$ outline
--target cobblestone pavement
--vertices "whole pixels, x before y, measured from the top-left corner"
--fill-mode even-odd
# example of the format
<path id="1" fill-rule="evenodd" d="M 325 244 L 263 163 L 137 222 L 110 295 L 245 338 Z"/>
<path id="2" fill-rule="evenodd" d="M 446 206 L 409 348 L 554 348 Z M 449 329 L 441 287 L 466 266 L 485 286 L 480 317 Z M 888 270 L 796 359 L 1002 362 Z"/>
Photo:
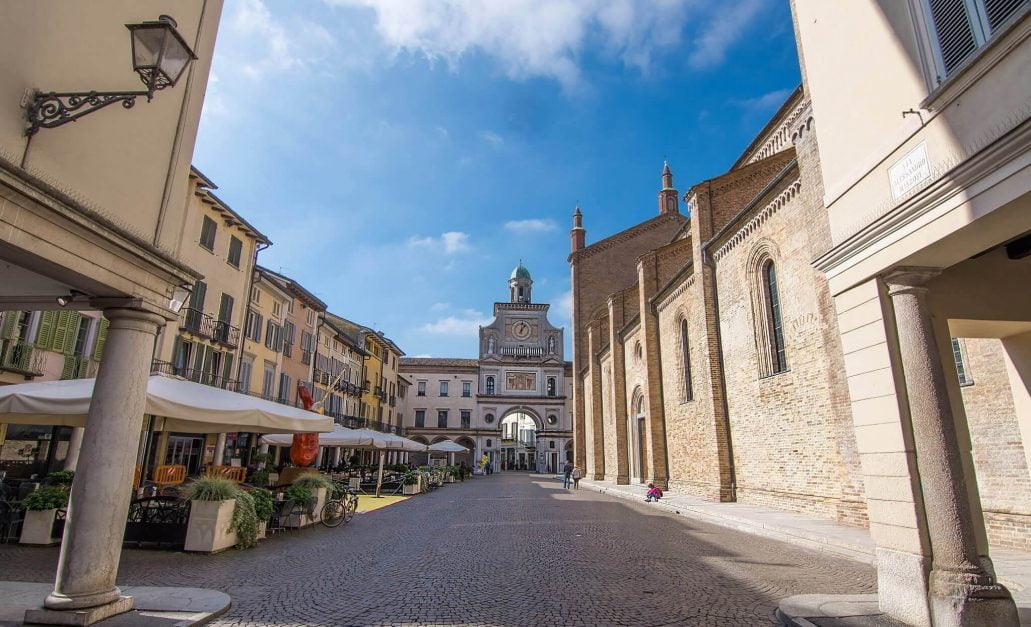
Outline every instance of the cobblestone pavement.
<path id="1" fill-rule="evenodd" d="M 253 549 L 208 555 L 136 550 L 124 550 L 119 581 L 128 584 L 217 588 L 231 595 L 234 604 L 217 625 L 547 625 L 770 625 L 777 600 L 797 593 L 860 593 L 876 591 L 872 567 L 672 515 L 651 507 L 585 490 L 566 491 L 553 479 L 501 473 L 456 484 L 356 518 L 338 529 L 317 528 L 276 535 Z M 0 577 L 7 580 L 52 581 L 58 550 L 0 545 Z"/>

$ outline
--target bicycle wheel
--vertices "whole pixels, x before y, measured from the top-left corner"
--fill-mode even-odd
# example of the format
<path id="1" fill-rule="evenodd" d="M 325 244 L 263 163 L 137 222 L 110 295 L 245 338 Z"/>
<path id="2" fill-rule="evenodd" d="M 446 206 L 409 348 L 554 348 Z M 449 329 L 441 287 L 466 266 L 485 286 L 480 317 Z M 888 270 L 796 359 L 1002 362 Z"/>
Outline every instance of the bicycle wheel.
<path id="1" fill-rule="evenodd" d="M 357 508 L 358 500 L 357 496 L 355 496 L 347 500 L 343 507 L 343 516 L 344 522 L 349 522 L 353 517 L 355 513 Z"/>
<path id="2" fill-rule="evenodd" d="M 324 505 L 321 512 L 321 522 L 327 527 L 335 527 L 345 520 L 346 508 L 344 504 L 336 500 L 331 500 Z"/>

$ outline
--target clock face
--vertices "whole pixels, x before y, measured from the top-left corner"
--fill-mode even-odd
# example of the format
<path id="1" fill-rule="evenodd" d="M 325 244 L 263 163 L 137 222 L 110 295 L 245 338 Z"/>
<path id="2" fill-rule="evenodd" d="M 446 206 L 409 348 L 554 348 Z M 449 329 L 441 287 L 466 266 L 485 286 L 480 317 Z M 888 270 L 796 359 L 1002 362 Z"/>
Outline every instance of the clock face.
<path id="1" fill-rule="evenodd" d="M 525 340 L 529 338 L 531 333 L 530 325 L 524 321 L 520 321 L 513 324 L 512 331 L 514 337 L 519 340 Z"/>

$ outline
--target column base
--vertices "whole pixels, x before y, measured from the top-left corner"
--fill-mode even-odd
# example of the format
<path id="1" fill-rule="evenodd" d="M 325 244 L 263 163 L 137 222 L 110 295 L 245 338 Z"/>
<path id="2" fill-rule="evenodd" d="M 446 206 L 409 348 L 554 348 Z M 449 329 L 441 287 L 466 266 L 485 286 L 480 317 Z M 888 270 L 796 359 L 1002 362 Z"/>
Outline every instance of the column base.
<path id="1" fill-rule="evenodd" d="M 62 610 L 50 609 L 34 609 L 26 610 L 23 621 L 28 624 L 63 625 L 82 626 L 91 625 L 117 615 L 130 611 L 133 607 L 133 596 L 119 596 L 114 601 L 101 605 L 87 608 Z"/>
<path id="2" fill-rule="evenodd" d="M 604 481 L 605 477 L 604 473 L 600 473 L 596 472 L 592 474 L 591 479 L 595 481 Z"/>
<path id="3" fill-rule="evenodd" d="M 936 627 L 972 627 L 984 625 L 995 625 L 1000 627 L 1017 626 L 1019 621 L 1016 605 L 1008 589 L 1004 586 L 983 575 L 948 571 L 932 570 L 930 578 L 930 604 L 933 623 Z"/>

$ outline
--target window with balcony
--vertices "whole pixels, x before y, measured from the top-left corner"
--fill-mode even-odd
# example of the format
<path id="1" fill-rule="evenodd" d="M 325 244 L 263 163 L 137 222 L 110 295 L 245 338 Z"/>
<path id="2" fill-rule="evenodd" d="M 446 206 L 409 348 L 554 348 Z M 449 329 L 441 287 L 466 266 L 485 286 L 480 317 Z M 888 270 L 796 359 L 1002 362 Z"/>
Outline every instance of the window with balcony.
<path id="1" fill-rule="evenodd" d="M 279 393 L 277 399 L 279 403 L 289 403 L 292 397 L 291 378 L 290 376 L 284 373 L 280 373 L 279 388 Z"/>
<path id="2" fill-rule="evenodd" d="M 266 363 L 264 367 L 263 380 L 261 394 L 264 399 L 272 399 L 273 397 L 275 380 L 275 365 L 273 364 Z"/>
<path id="3" fill-rule="evenodd" d="M 425 418 L 426 410 L 415 410 L 415 427 L 420 428 L 425 427 Z"/>
<path id="4" fill-rule="evenodd" d="M 438 410 L 438 428 L 447 428 L 448 424 L 448 410 Z"/>
<path id="5" fill-rule="evenodd" d="M 205 248 L 213 252 L 217 227 L 216 222 L 207 216 L 203 216 L 202 226 L 199 243 Z"/>
<path id="6" fill-rule="evenodd" d="M 449 381 L 439 381 L 439 397 L 448 397 L 448 391 Z"/>
<path id="7" fill-rule="evenodd" d="M 242 255 L 242 241 L 234 236 L 230 236 L 230 241 L 227 258 L 227 263 L 239 269 Z"/>

